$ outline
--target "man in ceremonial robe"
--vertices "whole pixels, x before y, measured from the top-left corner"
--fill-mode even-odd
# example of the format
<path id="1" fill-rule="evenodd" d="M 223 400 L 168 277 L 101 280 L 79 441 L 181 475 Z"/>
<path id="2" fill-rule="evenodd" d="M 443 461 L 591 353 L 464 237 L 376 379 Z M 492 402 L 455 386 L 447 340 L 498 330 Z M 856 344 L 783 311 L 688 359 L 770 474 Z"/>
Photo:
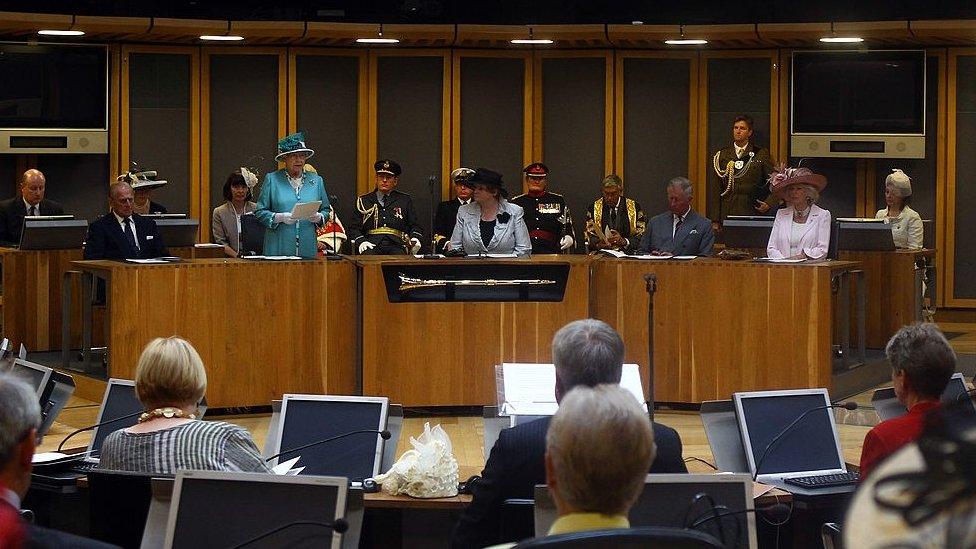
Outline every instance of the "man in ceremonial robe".
<path id="1" fill-rule="evenodd" d="M 753 134 L 753 119 L 746 115 L 740 115 L 734 119 L 732 131 L 733 142 L 730 146 L 715 152 L 712 158 L 712 168 L 715 176 L 713 188 L 709 193 L 711 209 L 721 219 L 730 216 L 766 215 L 772 205 L 767 202 L 770 195 L 767 182 L 774 165 L 769 150 L 753 143 L 751 139 Z"/>
<path id="2" fill-rule="evenodd" d="M 645 231 L 645 216 L 639 203 L 632 199 L 623 196 L 623 184 L 621 178 L 615 174 L 611 174 L 604 178 L 602 185 L 602 197 L 591 204 L 586 213 L 586 238 L 588 251 L 595 251 L 603 249 L 611 249 L 619 251 L 632 251 L 636 249 Z"/>
<path id="3" fill-rule="evenodd" d="M 374 166 L 376 187 L 374 191 L 358 197 L 348 232 L 354 252 L 365 255 L 381 255 L 416 254 L 420 249 L 423 232 L 418 220 L 410 195 L 396 190 L 402 170 L 399 164 L 391 159 L 377 160 Z"/>
<path id="4" fill-rule="evenodd" d="M 549 170 L 542 162 L 534 162 L 523 169 L 527 192 L 512 198 L 512 202 L 522 207 L 524 211 L 524 219 L 527 226 L 532 244 L 532 254 L 554 254 L 564 252 L 572 252 L 575 244 L 571 213 L 563 195 L 547 191 Z"/>

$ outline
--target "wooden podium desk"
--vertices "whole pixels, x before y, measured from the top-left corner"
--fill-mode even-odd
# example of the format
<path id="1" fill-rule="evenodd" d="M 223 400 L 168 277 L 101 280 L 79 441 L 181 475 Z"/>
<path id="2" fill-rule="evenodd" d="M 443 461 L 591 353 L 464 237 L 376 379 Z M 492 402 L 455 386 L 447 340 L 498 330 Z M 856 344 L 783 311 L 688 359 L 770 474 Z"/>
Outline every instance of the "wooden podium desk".
<path id="1" fill-rule="evenodd" d="M 494 366 L 503 362 L 551 362 L 551 340 L 556 331 L 569 321 L 588 317 L 589 275 L 589 258 L 585 256 L 543 255 L 527 259 L 455 259 L 421 260 L 399 256 L 358 256 L 356 262 L 361 266 L 362 316 L 362 363 L 363 395 L 387 395 L 392 401 L 408 406 L 465 406 L 490 404 L 497 401 Z M 540 302 L 497 301 L 457 302 L 391 302 L 388 296 L 382 266 L 471 266 L 483 266 L 486 273 L 495 265 L 568 265 L 569 272 L 562 301 Z"/>
<path id="2" fill-rule="evenodd" d="M 0 259 L 2 263 L 3 306 L 3 335 L 10 339 L 15 351 L 22 342 L 30 352 L 58 350 L 61 346 L 61 330 L 62 310 L 61 297 L 64 273 L 71 268 L 71 262 L 82 258 L 82 249 L 40 250 L 22 250 L 11 248 L 0 248 Z M 80 327 L 81 309 L 80 299 L 72 299 L 72 326 Z M 73 344 L 80 344 L 80 328 L 72 334 Z M 75 296 L 80 296 L 80 284 L 75 280 L 72 291 Z"/>
<path id="3" fill-rule="evenodd" d="M 355 267 L 350 261 L 307 260 L 282 262 L 229 259 L 191 260 L 162 265 L 145 265 L 105 260 L 72 262 L 77 269 L 106 280 L 106 328 L 110 377 L 133 379 L 142 348 L 154 337 L 178 335 L 190 341 L 202 357 L 208 376 L 207 400 L 211 407 L 267 405 L 284 393 L 354 394 L 356 390 Z"/>
<path id="4" fill-rule="evenodd" d="M 776 264 L 699 258 L 692 261 L 600 259 L 592 262 L 592 315 L 613 325 L 624 338 L 627 362 L 647 365 L 648 349 L 647 309 L 648 296 L 643 275 L 651 272 L 657 276 L 654 310 L 655 401 L 696 404 L 704 400 L 727 399 L 736 391 L 829 387 L 831 382 L 833 320 L 831 278 L 855 267 L 856 263 L 841 261 L 810 262 L 799 264 Z M 648 369 L 642 368 L 646 389 Z"/>
<path id="5" fill-rule="evenodd" d="M 915 286 L 916 260 L 935 257 L 935 250 L 927 249 L 919 250 L 873 251 L 838 251 L 839 259 L 860 262 L 865 278 L 865 317 L 866 347 L 874 349 L 883 349 L 892 335 L 904 326 L 920 320 L 921 300 L 920 289 Z"/>

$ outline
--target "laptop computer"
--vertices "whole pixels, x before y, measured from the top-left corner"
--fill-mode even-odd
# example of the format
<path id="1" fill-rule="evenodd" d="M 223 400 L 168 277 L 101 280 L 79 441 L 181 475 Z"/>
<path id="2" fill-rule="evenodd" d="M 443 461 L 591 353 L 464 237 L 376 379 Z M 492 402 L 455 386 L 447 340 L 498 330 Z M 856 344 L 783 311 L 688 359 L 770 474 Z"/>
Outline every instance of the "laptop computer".
<path id="1" fill-rule="evenodd" d="M 754 508 L 753 484 L 749 475 L 743 474 L 720 475 L 712 474 L 658 474 L 648 476 L 643 490 L 627 516 L 632 527 L 645 527 L 649 526 L 687 528 L 696 523 L 696 529 L 722 540 L 725 547 L 746 549 L 757 546 L 756 526 Z M 535 537 L 545 536 L 558 516 L 551 492 L 547 486 L 539 485 L 535 487 Z M 715 505 L 715 510 L 720 514 L 720 519 L 707 519 L 714 514 L 711 502 L 700 494 L 707 494 Z"/>
<path id="2" fill-rule="evenodd" d="M 760 482 L 790 489 L 787 485 L 797 482 L 799 478 L 832 476 L 843 477 L 848 476 L 832 411 L 826 407 L 831 405 L 826 388 L 734 393 L 733 399 L 750 473 L 756 476 Z M 851 484 L 857 480 L 852 479 L 844 484 Z"/>
<path id="3" fill-rule="evenodd" d="M 702 401 L 700 411 L 700 417 L 715 461 L 715 465 L 720 471 L 738 473 L 749 473 L 749 468 L 733 404 L 731 400 Z"/>
<path id="4" fill-rule="evenodd" d="M 19 378 L 28 383 L 35 392 L 39 399 L 45 390 L 53 370 L 50 368 L 18 358 L 13 360 L 10 371 L 14 376 Z"/>
<path id="5" fill-rule="evenodd" d="M 18 358 L 11 363 L 11 373 L 28 381 L 35 390 L 38 397 L 42 415 L 42 422 L 38 430 L 38 436 L 43 436 L 48 432 L 57 416 L 65 406 L 76 388 L 73 379 L 70 375 L 59 372 L 48 367 Z"/>
<path id="6" fill-rule="evenodd" d="M 340 549 L 343 536 L 331 527 L 337 519 L 344 519 L 348 486 L 346 478 L 314 476 L 291 476 L 209 471 L 181 471 L 176 476 L 166 531 L 164 547 L 281 547 L 299 548 L 308 547 Z"/>
<path id="7" fill-rule="evenodd" d="M 893 387 L 887 387 L 875 391 L 872 395 L 872 405 L 882 422 L 905 414 L 907 410 L 898 400 Z M 945 404 L 951 404 L 967 398 L 968 390 L 965 380 L 964 374 L 957 372 L 952 375 L 941 396 L 941 401 Z M 976 407 L 970 398 L 970 405 L 975 413 Z"/>
<path id="8" fill-rule="evenodd" d="M 77 468 L 81 472 L 98 464 L 102 445 L 106 437 L 112 432 L 133 426 L 137 423 L 139 414 L 145 410 L 135 393 L 134 381 L 114 378 L 110 378 L 108 382 L 98 414 L 96 424 L 107 423 L 94 428 L 88 447 L 85 453 L 84 463 Z"/>
<path id="9" fill-rule="evenodd" d="M 272 445 L 271 456 L 283 452 L 276 462 L 281 462 L 301 456 L 295 467 L 305 467 L 301 474 L 308 475 L 346 476 L 352 483 L 377 476 L 383 457 L 384 440 L 377 434 L 365 433 L 354 434 L 331 442 L 326 442 L 293 452 L 288 450 L 314 442 L 362 430 L 381 430 L 386 429 L 389 403 L 387 397 L 375 397 L 285 394 L 282 399 L 280 426 Z"/>

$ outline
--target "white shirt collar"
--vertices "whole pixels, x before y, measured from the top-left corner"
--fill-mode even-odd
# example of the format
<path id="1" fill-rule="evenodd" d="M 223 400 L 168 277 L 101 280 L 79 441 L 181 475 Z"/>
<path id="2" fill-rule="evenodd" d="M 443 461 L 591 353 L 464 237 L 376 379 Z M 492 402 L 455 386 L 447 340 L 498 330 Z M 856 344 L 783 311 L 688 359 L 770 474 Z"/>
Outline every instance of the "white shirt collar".
<path id="1" fill-rule="evenodd" d="M 605 199 L 604 202 L 608 207 L 614 209 L 618 208 L 621 203 L 623 196 L 621 195 L 613 205 L 609 204 Z"/>
<path id="2" fill-rule="evenodd" d="M 746 148 L 749 146 L 749 142 L 745 143 L 747 144 L 743 146 L 742 147 L 738 146 L 734 141 L 733 144 L 735 151 L 737 157 L 741 157 L 745 152 Z"/>
<path id="3" fill-rule="evenodd" d="M 471 201 L 470 197 L 468 200 L 463 200 L 459 198 L 457 198 L 457 199 L 461 205 L 466 205 L 470 203 Z"/>
<path id="4" fill-rule="evenodd" d="M 682 219 L 682 220 L 686 218 L 689 213 L 690 213 L 691 209 L 690 205 L 684 213 L 679 215 L 672 212 L 673 220 L 677 220 L 678 218 Z"/>
<path id="5" fill-rule="evenodd" d="M 20 511 L 21 500 L 18 494 L 8 488 L 2 488 L 0 491 L 0 500 L 4 500 L 16 509 Z"/>
<path id="6" fill-rule="evenodd" d="M 27 200 L 22 197 L 21 198 L 25 205 L 25 211 L 29 213 L 31 208 L 32 207 L 36 207 L 38 215 L 40 214 L 40 202 L 36 205 L 31 205 L 31 204 L 27 202 Z"/>
<path id="7" fill-rule="evenodd" d="M 112 209 L 112 213 L 117 220 L 117 222 L 121 225 L 123 225 L 126 218 L 124 218 L 120 216 L 113 210 Z M 134 218 L 133 220 L 131 215 L 129 218 L 131 220 L 134 226 Z"/>

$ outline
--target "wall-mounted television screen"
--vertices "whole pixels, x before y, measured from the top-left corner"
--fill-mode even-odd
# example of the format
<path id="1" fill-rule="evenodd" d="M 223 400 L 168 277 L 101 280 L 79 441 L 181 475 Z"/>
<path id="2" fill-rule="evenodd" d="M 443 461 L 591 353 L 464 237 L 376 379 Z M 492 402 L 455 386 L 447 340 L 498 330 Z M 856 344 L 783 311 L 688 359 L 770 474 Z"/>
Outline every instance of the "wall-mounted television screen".
<path id="1" fill-rule="evenodd" d="M 791 117 L 793 134 L 921 135 L 925 133 L 926 56 L 923 50 L 877 50 L 873 51 L 797 51 L 792 56 Z"/>
<path id="2" fill-rule="evenodd" d="M 0 44 L 0 128 L 21 130 L 40 129 L 107 130 L 107 105 L 108 91 L 107 48 L 103 46 L 81 45 L 50 45 Z"/>

